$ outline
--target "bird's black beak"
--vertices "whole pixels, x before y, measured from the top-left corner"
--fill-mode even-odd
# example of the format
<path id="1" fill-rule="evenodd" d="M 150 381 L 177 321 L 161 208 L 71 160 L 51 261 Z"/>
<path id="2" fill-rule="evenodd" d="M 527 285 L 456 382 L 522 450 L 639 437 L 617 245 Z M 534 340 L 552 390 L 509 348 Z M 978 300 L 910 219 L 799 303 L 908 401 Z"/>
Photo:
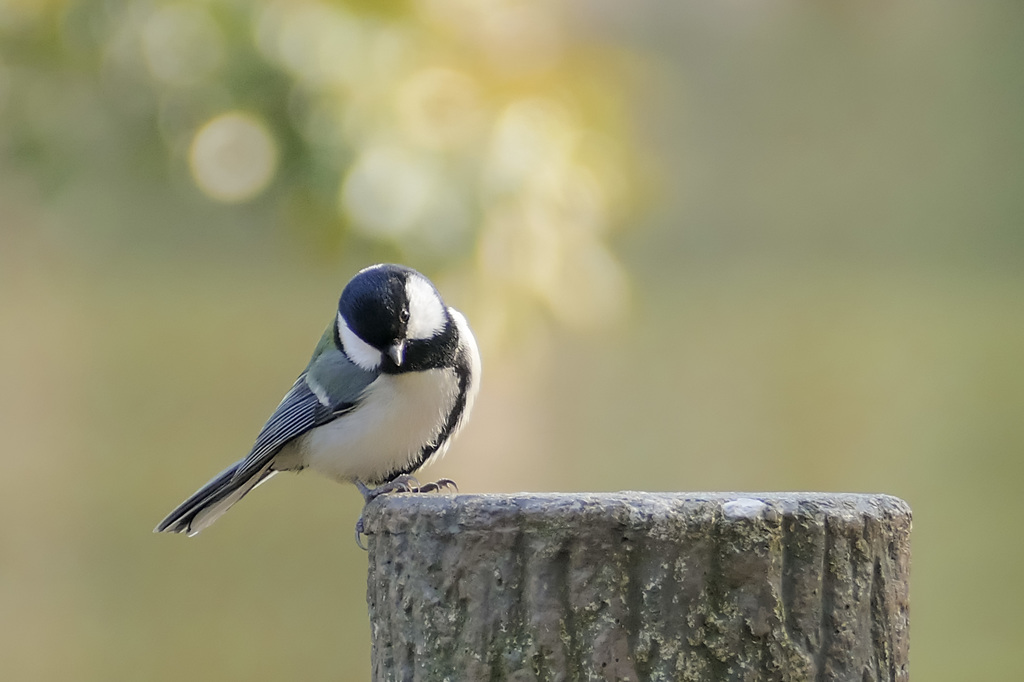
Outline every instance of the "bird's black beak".
<path id="1" fill-rule="evenodd" d="M 403 362 L 406 342 L 402 340 L 389 347 L 386 352 L 389 357 L 393 360 L 396 366 L 401 366 Z"/>

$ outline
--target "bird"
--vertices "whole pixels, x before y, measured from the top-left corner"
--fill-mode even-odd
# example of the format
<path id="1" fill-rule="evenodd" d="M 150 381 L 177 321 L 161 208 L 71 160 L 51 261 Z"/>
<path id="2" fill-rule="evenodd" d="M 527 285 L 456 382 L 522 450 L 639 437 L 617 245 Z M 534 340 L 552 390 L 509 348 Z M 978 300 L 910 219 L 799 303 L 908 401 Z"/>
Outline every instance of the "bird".
<path id="1" fill-rule="evenodd" d="M 364 497 L 364 506 L 380 495 L 392 492 L 425 492 L 455 486 L 449 478 L 421 486 L 411 474 L 429 461 L 441 458 L 468 418 L 480 387 L 481 363 L 478 345 L 464 315 L 445 304 L 435 285 L 421 273 L 407 266 L 385 263 L 361 269 L 343 288 L 334 317 L 323 334 L 309 362 L 260 431 L 248 455 L 225 469 L 173 510 L 153 531 L 159 533 L 183 533 L 192 537 L 208 527 L 244 496 L 279 472 L 310 470 L 336 481 L 354 483 Z M 363 529 L 361 515 L 356 527 L 357 544 Z"/>

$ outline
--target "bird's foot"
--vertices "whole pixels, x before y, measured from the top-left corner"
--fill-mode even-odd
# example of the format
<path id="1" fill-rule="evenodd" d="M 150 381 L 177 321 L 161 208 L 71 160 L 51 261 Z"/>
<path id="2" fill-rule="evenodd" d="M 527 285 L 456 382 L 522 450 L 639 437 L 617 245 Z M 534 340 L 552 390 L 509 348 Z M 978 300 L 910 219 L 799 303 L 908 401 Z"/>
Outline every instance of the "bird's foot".
<path id="1" fill-rule="evenodd" d="M 370 488 L 365 484 L 360 481 L 356 481 L 356 485 L 360 492 L 364 498 L 364 505 L 370 502 L 381 495 L 396 492 L 419 492 L 419 481 L 414 477 L 408 474 L 402 474 L 394 479 L 374 488 Z"/>
<path id="2" fill-rule="evenodd" d="M 390 481 L 374 488 L 370 488 L 360 481 L 354 482 L 364 498 L 364 507 L 378 497 L 385 494 L 398 492 L 407 493 L 426 493 L 451 489 L 458 493 L 458 486 L 452 479 L 442 478 L 421 486 L 416 478 L 408 474 L 403 474 Z M 355 525 L 355 534 L 357 546 L 366 551 L 361 539 L 364 534 L 364 521 L 362 512 Z"/>

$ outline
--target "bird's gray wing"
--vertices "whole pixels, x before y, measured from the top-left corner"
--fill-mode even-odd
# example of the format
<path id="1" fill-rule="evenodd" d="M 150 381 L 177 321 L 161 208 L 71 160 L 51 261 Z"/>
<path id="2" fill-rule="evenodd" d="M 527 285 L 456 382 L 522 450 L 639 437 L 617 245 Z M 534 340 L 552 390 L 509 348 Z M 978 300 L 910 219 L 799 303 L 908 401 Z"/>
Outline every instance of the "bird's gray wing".
<path id="1" fill-rule="evenodd" d="M 250 453 L 236 469 L 233 479 L 245 479 L 264 469 L 267 464 L 288 442 L 312 429 L 332 421 L 356 407 L 363 391 L 380 373 L 365 371 L 348 361 L 342 353 L 332 348 L 315 356 L 306 370 L 299 377 L 261 430 Z"/>

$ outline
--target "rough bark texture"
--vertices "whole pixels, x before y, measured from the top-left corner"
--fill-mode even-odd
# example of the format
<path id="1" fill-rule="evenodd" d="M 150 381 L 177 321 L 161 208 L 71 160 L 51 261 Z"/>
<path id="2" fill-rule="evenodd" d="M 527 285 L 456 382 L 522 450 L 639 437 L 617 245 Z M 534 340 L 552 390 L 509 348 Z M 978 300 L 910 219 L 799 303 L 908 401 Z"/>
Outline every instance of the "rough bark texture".
<path id="1" fill-rule="evenodd" d="M 610 494 L 437 495 L 387 495 L 370 504 L 364 516 L 369 539 L 368 598 L 372 638 L 372 669 L 374 681 L 624 681 L 793 680 L 908 681 L 908 601 L 910 509 L 904 501 L 884 495 L 820 494 L 660 494 L 627 492 Z"/>

